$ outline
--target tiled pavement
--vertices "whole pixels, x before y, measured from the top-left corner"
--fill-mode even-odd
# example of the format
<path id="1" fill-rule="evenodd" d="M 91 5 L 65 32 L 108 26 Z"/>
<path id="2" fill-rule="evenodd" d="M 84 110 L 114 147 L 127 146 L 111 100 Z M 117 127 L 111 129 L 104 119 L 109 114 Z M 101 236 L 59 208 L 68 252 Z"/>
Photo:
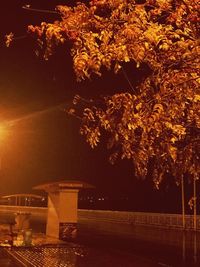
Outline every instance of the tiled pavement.
<path id="1" fill-rule="evenodd" d="M 67 244 L 69 245 L 50 246 L 44 247 L 44 246 L 28 248 L 18 248 L 6 249 L 7 255 L 19 265 L 16 266 L 37 267 L 134 267 L 155 267 L 159 265 L 154 262 L 137 257 L 139 256 L 129 255 L 122 255 L 121 253 L 112 251 L 111 250 L 107 251 L 90 248 L 88 248 L 81 246 L 73 245 Z M 9 265 L 7 266 L 12 267 L 16 265 Z"/>
<path id="2" fill-rule="evenodd" d="M 35 232 L 33 234 L 33 247 L 23 247 L 1 248 L 0 253 L 0 267 L 13 267 L 17 266 L 36 267 L 126 267 L 154 267 L 158 266 L 173 267 L 178 266 L 183 267 L 200 266 L 199 256 L 200 250 L 200 233 L 195 234 L 190 232 L 175 231 L 164 229 L 141 228 L 128 225 L 102 224 L 90 223 L 88 222 L 80 225 L 78 238 L 75 243 L 67 243 L 51 238 L 47 238 L 44 234 Z M 0 240 L 3 238 L 0 234 Z"/>
<path id="3" fill-rule="evenodd" d="M 16 262 L 13 257 L 10 257 L 7 252 L 4 248 L 0 248 L 0 267 L 20 267 Z"/>
<path id="4" fill-rule="evenodd" d="M 33 233 L 33 246 L 29 247 L 8 247 L 0 248 L 0 267 L 16 267 L 14 266 L 25 267 L 134 267 L 150 267 L 159 266 L 158 264 L 152 261 L 136 255 L 118 250 L 113 249 L 112 246 L 108 247 L 103 245 L 102 243 L 100 247 L 91 245 L 81 244 L 69 242 L 65 242 L 52 238 L 47 237 L 41 233 Z M 88 233 L 88 239 L 94 239 L 94 236 Z"/>

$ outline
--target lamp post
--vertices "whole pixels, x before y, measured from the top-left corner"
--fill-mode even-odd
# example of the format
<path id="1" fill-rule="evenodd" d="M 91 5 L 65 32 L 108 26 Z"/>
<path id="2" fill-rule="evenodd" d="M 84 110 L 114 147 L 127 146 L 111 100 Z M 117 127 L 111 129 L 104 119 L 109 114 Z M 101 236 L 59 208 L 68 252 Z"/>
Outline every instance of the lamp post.
<path id="1" fill-rule="evenodd" d="M 194 229 L 196 232 L 197 228 L 197 207 L 196 203 L 197 205 L 196 200 L 197 200 L 196 191 L 196 180 L 194 177 L 193 184 L 193 193 L 194 197 L 193 195 L 194 199 L 194 210 L 193 221 Z"/>
<path id="2" fill-rule="evenodd" d="M 182 203 L 182 221 L 183 229 L 185 229 L 185 197 L 184 194 L 185 194 L 184 190 L 185 192 L 184 187 L 184 179 L 182 175 L 181 184 L 181 189 Z"/>

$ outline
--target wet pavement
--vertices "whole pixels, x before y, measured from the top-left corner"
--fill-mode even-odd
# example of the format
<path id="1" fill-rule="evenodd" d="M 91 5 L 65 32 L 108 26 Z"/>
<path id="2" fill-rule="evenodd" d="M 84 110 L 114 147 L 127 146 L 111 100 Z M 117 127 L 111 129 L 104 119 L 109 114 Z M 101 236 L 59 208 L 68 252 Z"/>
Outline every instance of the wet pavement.
<path id="1" fill-rule="evenodd" d="M 113 247 L 112 249 L 125 252 L 154 262 L 155 266 L 200 266 L 200 233 L 198 232 L 186 231 L 170 229 L 160 229 L 144 226 L 136 226 L 123 224 L 101 223 L 93 222 L 87 223 L 86 221 L 80 225 L 80 230 L 78 239 L 80 243 L 95 247 L 100 247 L 104 246 L 104 249 Z M 88 231 L 95 238 L 89 239 L 87 237 Z"/>
<path id="2" fill-rule="evenodd" d="M 36 217 L 32 219 L 33 235 L 33 240 L 37 246 L 26 248 L 0 248 L 0 267 L 28 266 L 41 267 L 39 266 L 50 267 L 127 267 L 144 267 L 163 266 L 167 267 L 171 266 L 200 266 L 200 233 L 197 232 L 167 229 L 160 229 L 149 227 L 137 226 L 126 224 L 98 222 L 85 220 L 79 221 L 78 228 L 78 238 L 72 243 L 63 243 L 56 240 L 48 239 L 40 232 L 44 232 L 45 226 L 44 220 L 39 222 Z"/>
<path id="3" fill-rule="evenodd" d="M 15 260 L 6 253 L 8 252 L 4 250 L 6 249 L 0 248 L 0 267 L 21 267 L 22 265 L 21 266 L 17 264 Z"/>
<path id="4" fill-rule="evenodd" d="M 46 237 L 43 233 L 33 233 L 33 247 L 8 247 L 0 248 L 0 252 L 1 258 L 0 263 L 0 267 L 5 267 L 3 266 L 12 267 L 17 266 L 38 267 L 42 266 L 49 267 L 109 267 L 130 267 L 134 266 L 147 267 L 160 266 L 153 261 L 136 255 L 125 251 L 121 251 L 107 246 L 103 247 L 99 242 L 89 245 L 86 244 L 84 238 L 78 239 L 74 242 L 61 242 L 56 239 Z M 87 240 L 92 239 L 94 240 L 92 236 L 88 234 Z"/>
<path id="5" fill-rule="evenodd" d="M 143 259 L 135 255 L 130 255 L 118 252 L 119 251 L 102 250 L 84 246 L 80 246 L 76 244 L 66 244 L 63 246 L 44 246 L 29 248 L 14 248 L 8 251 L 11 257 L 15 258 L 17 262 L 21 262 L 21 266 L 36 267 L 74 267 L 115 267 L 129 267 L 136 266 L 147 267 L 160 266 L 149 260 Z"/>

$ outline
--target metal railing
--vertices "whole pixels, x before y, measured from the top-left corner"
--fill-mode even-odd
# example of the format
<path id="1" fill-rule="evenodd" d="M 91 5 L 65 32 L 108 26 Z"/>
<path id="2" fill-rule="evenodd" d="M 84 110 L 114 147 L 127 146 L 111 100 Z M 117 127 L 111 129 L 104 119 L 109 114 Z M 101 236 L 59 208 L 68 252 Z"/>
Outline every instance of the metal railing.
<path id="1" fill-rule="evenodd" d="M 182 229 L 183 225 L 182 214 L 170 214 L 156 213 L 134 212 L 118 211 L 96 210 L 92 210 L 78 209 L 78 220 L 89 220 L 105 222 L 122 223 L 132 224 L 139 225 L 145 225 L 158 227 L 173 228 L 177 228 Z M 0 212 L 15 212 L 19 210 L 25 212 L 30 212 L 33 216 L 37 214 L 37 218 L 41 217 L 42 221 L 46 219 L 47 212 L 47 208 L 35 207 L 6 206 L 0 205 Z M 185 215 L 185 229 L 194 229 L 194 219 L 193 215 Z M 197 215 L 196 224 L 196 229 L 200 231 L 200 215 Z"/>
<path id="2" fill-rule="evenodd" d="M 177 228 L 181 229 L 183 228 L 183 224 L 182 215 L 180 214 L 167 214 L 155 213 L 135 212 L 113 211 L 88 210 L 79 210 L 78 214 L 80 220 L 92 220 L 108 222 L 123 223 L 133 224 L 138 225 L 145 225 L 158 227 L 173 228 Z M 185 229 L 194 229 L 194 224 L 193 215 L 185 215 Z M 196 220 L 197 227 L 195 229 L 200 230 L 200 216 L 197 216 L 197 222 Z"/>

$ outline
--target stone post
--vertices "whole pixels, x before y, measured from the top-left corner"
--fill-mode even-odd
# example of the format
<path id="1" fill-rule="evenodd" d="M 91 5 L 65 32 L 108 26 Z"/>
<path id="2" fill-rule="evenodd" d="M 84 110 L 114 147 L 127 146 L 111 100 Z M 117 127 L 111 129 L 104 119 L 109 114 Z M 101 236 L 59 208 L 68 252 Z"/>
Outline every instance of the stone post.
<path id="1" fill-rule="evenodd" d="M 34 187 L 34 189 L 45 190 L 48 194 L 48 207 L 47 216 L 46 235 L 64 240 L 70 240 L 76 238 L 77 234 L 77 224 L 78 218 L 77 214 L 78 210 L 78 193 L 80 189 L 87 188 L 95 188 L 88 184 L 78 181 L 70 180 L 72 181 L 64 181 L 52 183 L 41 185 Z"/>

